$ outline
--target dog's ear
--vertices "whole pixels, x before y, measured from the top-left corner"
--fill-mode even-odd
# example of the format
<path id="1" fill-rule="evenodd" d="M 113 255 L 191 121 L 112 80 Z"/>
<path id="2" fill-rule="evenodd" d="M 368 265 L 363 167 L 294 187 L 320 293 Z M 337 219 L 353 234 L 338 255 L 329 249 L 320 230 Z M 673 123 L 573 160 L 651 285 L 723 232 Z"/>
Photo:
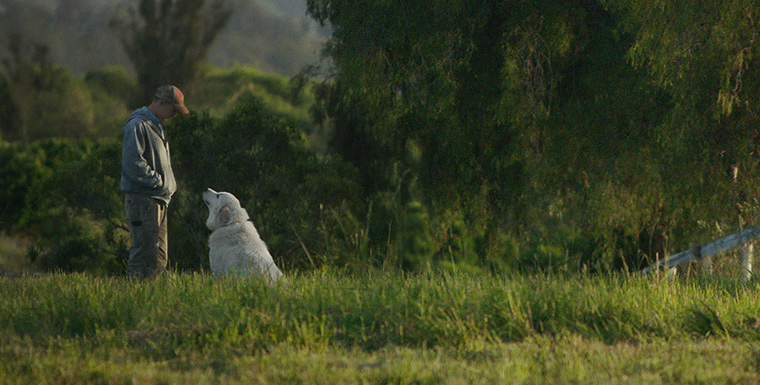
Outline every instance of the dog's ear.
<path id="1" fill-rule="evenodd" d="M 231 217 L 231 210 L 229 206 L 225 205 L 219 209 L 217 216 L 217 219 L 218 223 L 223 224 L 227 224 L 229 221 Z"/>

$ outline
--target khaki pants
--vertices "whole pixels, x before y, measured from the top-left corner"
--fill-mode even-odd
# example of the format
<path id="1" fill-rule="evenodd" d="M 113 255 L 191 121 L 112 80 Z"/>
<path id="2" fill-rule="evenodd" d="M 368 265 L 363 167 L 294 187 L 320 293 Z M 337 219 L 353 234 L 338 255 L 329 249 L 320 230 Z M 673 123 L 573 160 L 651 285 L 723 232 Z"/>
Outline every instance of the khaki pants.
<path id="1" fill-rule="evenodd" d="M 163 273 L 166 269 L 168 260 L 167 219 L 166 207 L 164 203 L 147 196 L 135 194 L 125 194 L 125 210 L 130 227 L 131 244 L 127 269 L 127 275 L 131 277 L 144 278 L 153 278 Z"/>

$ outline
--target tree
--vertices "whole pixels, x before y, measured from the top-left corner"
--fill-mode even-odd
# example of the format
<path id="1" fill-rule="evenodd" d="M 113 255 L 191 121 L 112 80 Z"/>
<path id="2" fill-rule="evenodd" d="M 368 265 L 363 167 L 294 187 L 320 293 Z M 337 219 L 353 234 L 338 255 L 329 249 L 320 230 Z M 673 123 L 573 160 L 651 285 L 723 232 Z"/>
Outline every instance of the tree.
<path id="1" fill-rule="evenodd" d="M 200 65 L 205 58 L 211 45 L 227 22 L 232 12 L 227 0 L 213 0 L 209 2 L 205 0 L 141 0 L 138 9 L 130 8 L 112 18 L 110 25 L 118 34 L 123 48 L 133 65 L 138 75 L 138 83 L 142 91 L 138 103 L 143 103 L 147 100 L 151 100 L 155 89 L 162 84 L 172 84 L 183 87 L 197 75 Z"/>
<path id="2" fill-rule="evenodd" d="M 757 2 L 740 0 L 722 1 L 699 1 L 693 0 L 653 2 L 627 1 L 601 1 L 620 23 L 620 31 L 631 37 L 626 56 L 633 67 L 646 74 L 646 81 L 667 97 L 667 107 L 653 126 L 653 139 L 658 142 L 658 150 L 662 156 L 658 178 L 671 185 L 663 194 L 665 205 L 678 210 L 672 215 L 680 220 L 679 227 L 672 238 L 678 242 L 677 249 L 689 247 L 697 237 L 702 243 L 717 226 L 730 232 L 759 221 L 756 193 L 760 168 L 758 153 L 758 126 L 760 122 L 760 105 L 756 91 L 760 85 L 760 68 L 756 57 L 760 46 L 758 17 L 760 6 Z"/>
<path id="3" fill-rule="evenodd" d="M 639 263 L 638 256 L 650 257 L 668 247 L 684 248 L 715 230 L 707 224 L 720 223 L 722 228 L 736 228 L 738 207 L 740 224 L 757 221 L 757 206 L 752 199 L 760 166 L 757 148 L 759 107 L 754 91 L 760 83 L 757 70 L 758 4 L 747 0 L 715 1 L 491 0 L 375 1 L 309 0 L 308 13 L 334 30 L 324 52 L 334 66 L 319 112 L 334 129 L 333 148 L 360 167 L 369 192 L 393 189 L 392 178 L 377 179 L 398 165 L 413 172 L 421 190 L 404 198 L 429 204 L 432 220 L 442 220 L 448 211 L 461 212 L 469 230 L 482 236 L 479 253 L 489 249 L 506 231 L 521 240 L 521 259 L 550 261 L 554 265 L 600 267 Z M 726 173 L 740 162 L 746 178 L 733 183 Z"/>
<path id="4" fill-rule="evenodd" d="M 4 118 L 0 126 L 3 136 L 10 141 L 20 140 L 26 143 L 43 138 L 62 137 L 77 138 L 101 136 L 108 136 L 110 131 L 107 126 L 101 125 L 105 119 L 109 123 L 113 116 L 123 114 L 118 106 L 111 106 L 102 98 L 94 98 L 91 91 L 85 82 L 66 69 L 50 62 L 48 44 L 36 42 L 30 45 L 24 43 L 22 35 L 12 33 L 9 37 L 9 57 L 3 60 L 6 76 L 0 75 L 0 99 L 4 99 L 3 107 L 0 111 Z"/>
<path id="5" fill-rule="evenodd" d="M 30 141 L 28 121 L 32 114 L 32 106 L 37 96 L 45 85 L 45 75 L 52 67 L 48 55 L 49 49 L 47 45 L 39 42 L 34 42 L 30 61 L 27 57 L 27 49 L 20 34 L 11 32 L 8 37 L 8 45 L 9 57 L 4 59 L 3 63 L 7 77 L 6 85 L 11 98 L 11 115 L 13 119 L 5 123 L 5 133 L 8 139 Z"/>
<path id="6" fill-rule="evenodd" d="M 436 208 L 440 214 L 450 210 L 463 212 L 468 230 L 482 238 L 481 247 L 498 238 L 495 233 L 499 228 L 517 229 L 524 212 L 520 201 L 530 180 L 538 171 L 537 162 L 544 157 L 548 132 L 547 125 L 558 81 L 585 49 L 595 17 L 580 4 L 595 2 L 477 0 L 473 1 L 355 1 L 312 0 L 308 2 L 309 13 L 318 21 L 330 25 L 335 30 L 324 51 L 334 65 L 335 72 L 324 102 L 324 113 L 332 119 L 334 149 L 359 166 L 368 191 L 395 190 L 389 171 L 397 164 L 415 173 L 405 181 L 418 180 L 419 192 L 409 191 L 405 199 L 418 200 Z"/>

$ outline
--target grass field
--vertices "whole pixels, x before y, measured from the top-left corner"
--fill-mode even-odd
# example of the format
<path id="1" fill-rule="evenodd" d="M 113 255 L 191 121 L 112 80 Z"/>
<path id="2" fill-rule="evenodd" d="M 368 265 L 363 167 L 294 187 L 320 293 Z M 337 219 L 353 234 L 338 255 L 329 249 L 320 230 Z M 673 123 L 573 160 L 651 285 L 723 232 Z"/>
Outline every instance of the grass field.
<path id="1" fill-rule="evenodd" d="M 0 279 L 0 384 L 13 384 L 440 384 L 760 384 L 760 288 L 731 280 L 667 280 L 656 277 L 579 277 L 513 276 L 454 274 L 390 275 L 372 272 L 353 277 L 333 271 L 290 277 L 290 285 L 271 288 L 254 280 L 218 279 L 205 274 L 184 275 L 169 274 L 151 283 L 74 274 Z"/>

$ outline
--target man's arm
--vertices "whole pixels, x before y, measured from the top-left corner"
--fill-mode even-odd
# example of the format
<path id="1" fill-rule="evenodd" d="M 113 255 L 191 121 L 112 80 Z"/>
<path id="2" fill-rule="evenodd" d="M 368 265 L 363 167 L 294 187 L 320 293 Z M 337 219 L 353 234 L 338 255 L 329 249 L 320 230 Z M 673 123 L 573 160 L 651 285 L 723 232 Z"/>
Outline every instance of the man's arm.
<path id="1" fill-rule="evenodd" d="M 149 188 L 156 188 L 162 184 L 161 176 L 149 163 L 144 156 L 146 148 L 148 145 L 147 132 L 143 123 L 137 123 L 130 126 L 125 132 L 122 153 L 122 170 L 125 175 L 134 182 L 142 186 Z"/>

